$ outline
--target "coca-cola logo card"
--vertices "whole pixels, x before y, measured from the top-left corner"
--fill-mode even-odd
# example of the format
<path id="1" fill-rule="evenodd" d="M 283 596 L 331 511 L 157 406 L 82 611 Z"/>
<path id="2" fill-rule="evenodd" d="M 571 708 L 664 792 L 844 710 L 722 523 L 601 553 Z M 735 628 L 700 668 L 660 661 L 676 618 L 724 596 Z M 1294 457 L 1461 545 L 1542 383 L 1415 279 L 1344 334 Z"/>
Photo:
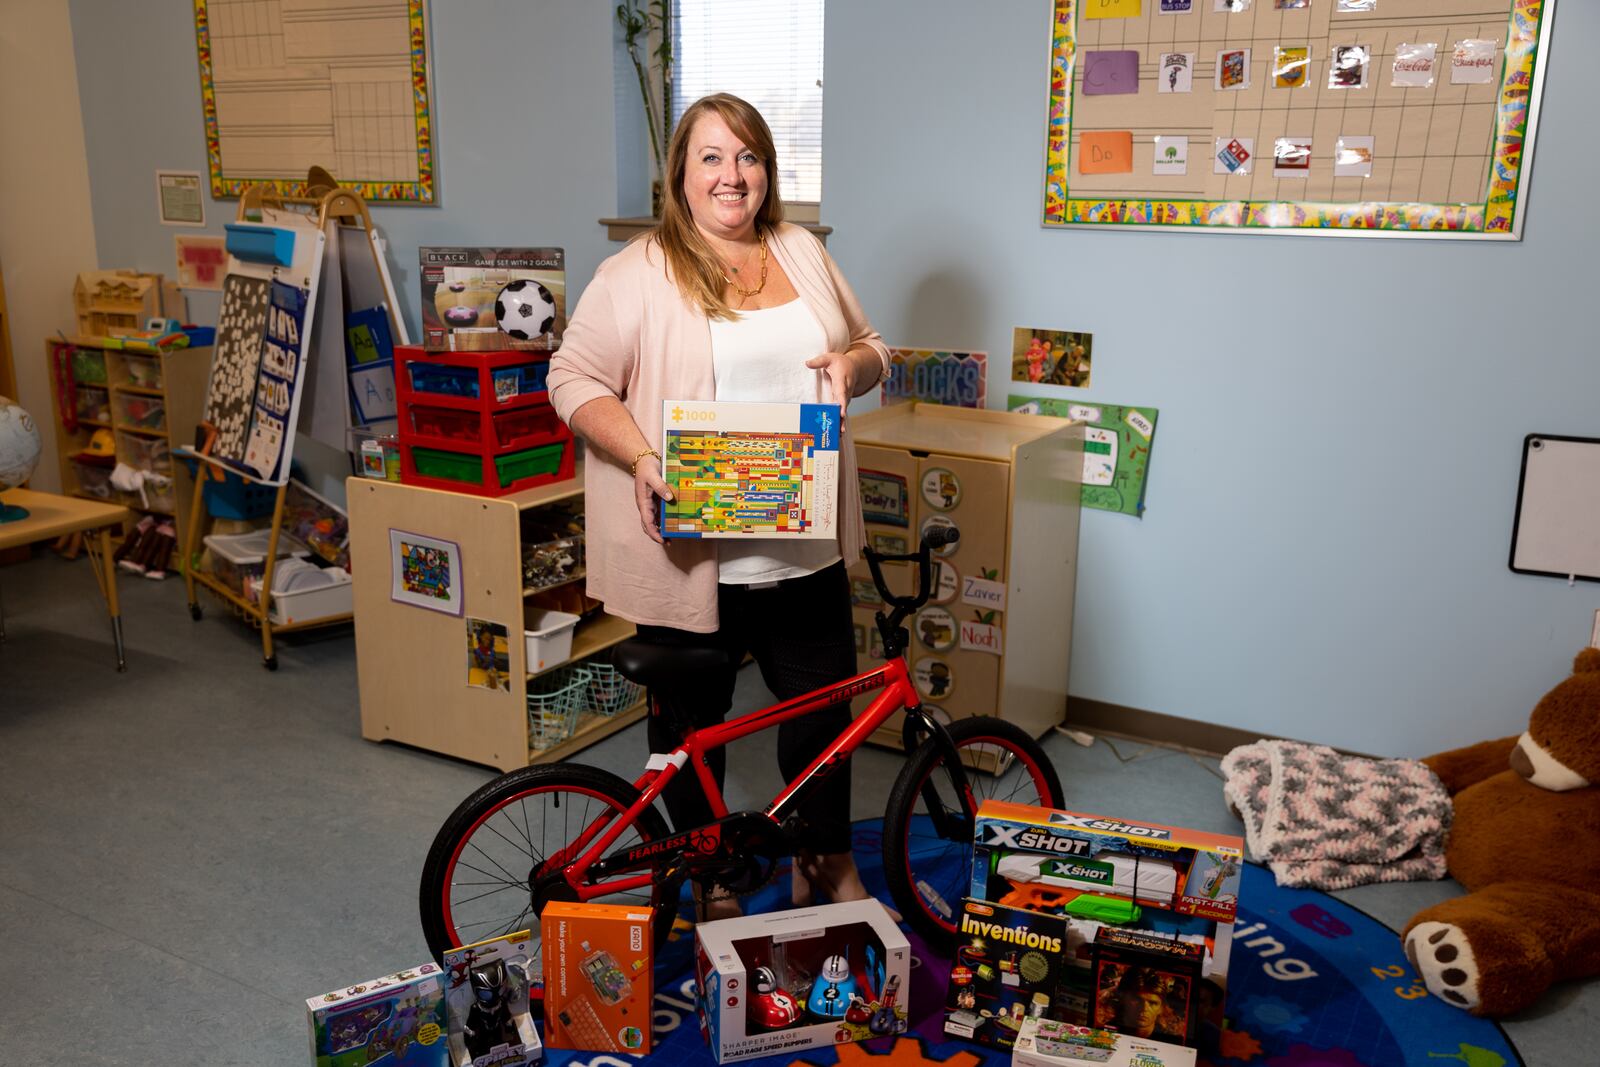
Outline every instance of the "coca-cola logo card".
<path id="1" fill-rule="evenodd" d="M 1451 80 L 1452 84 L 1486 84 L 1494 81 L 1497 47 L 1493 40 L 1465 39 L 1455 43 L 1453 51 Z"/>
<path id="2" fill-rule="evenodd" d="M 1396 46 L 1392 70 L 1392 85 L 1396 87 L 1413 88 L 1430 88 L 1434 85 L 1437 43 L 1403 43 Z"/>

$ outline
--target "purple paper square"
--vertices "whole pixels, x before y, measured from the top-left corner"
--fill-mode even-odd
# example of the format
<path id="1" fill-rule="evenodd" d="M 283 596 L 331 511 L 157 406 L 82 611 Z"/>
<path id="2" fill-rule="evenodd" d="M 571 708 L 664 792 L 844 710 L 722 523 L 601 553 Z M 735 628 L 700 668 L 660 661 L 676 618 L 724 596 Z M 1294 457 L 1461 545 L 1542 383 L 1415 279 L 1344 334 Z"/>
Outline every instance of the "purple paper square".
<path id="1" fill-rule="evenodd" d="M 1089 95 L 1136 94 L 1139 90 L 1139 54 L 1136 50 L 1121 51 L 1092 51 L 1087 53 L 1084 62 L 1083 93 Z"/>

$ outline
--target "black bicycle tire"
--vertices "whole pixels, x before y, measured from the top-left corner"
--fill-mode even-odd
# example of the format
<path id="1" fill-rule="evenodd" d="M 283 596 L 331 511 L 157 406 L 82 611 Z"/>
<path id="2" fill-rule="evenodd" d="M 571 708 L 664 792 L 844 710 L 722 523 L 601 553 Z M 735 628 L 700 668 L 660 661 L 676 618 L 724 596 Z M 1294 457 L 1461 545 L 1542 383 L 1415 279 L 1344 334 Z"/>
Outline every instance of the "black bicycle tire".
<path id="1" fill-rule="evenodd" d="M 583 764 L 558 764 L 522 768 L 502 775 L 480 787 L 459 804 L 438 831 L 425 860 L 419 887 L 419 906 L 424 936 L 435 960 L 441 964 L 444 952 L 458 945 L 444 917 L 443 894 L 451 860 L 456 854 L 462 835 L 476 827 L 492 811 L 537 788 L 555 785 L 568 785 L 601 794 L 624 811 L 640 796 L 631 784 L 609 772 Z M 667 823 L 654 806 L 644 808 L 634 826 L 645 842 L 668 836 Z M 654 943 L 658 952 L 665 943 L 675 915 L 677 901 L 658 901 L 654 923 Z"/>
<path id="2" fill-rule="evenodd" d="M 906 864 L 905 842 L 923 781 L 942 761 L 943 753 L 930 739 L 916 749 L 902 768 L 890 792 L 884 818 L 882 842 L 883 867 L 890 894 L 905 920 L 934 950 L 947 953 L 954 948 L 955 932 L 937 923 L 925 911 Z M 971 742 L 989 739 L 1009 746 L 1026 757 L 1042 773 L 1048 790 L 1046 804 L 1060 808 L 1065 800 L 1059 776 L 1040 743 L 1016 724 L 986 715 L 959 719 L 946 727 L 958 749 Z"/>

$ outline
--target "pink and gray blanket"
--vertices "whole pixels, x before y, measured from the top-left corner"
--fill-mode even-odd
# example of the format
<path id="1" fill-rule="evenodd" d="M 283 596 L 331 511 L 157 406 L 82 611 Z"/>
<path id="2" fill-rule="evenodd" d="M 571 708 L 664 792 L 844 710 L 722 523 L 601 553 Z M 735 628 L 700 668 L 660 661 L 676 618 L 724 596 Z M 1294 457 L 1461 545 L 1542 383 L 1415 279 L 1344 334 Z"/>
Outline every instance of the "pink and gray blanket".
<path id="1" fill-rule="evenodd" d="M 1336 889 L 1377 882 L 1437 879 L 1446 875 L 1444 851 L 1452 816 L 1452 802 L 1440 780 L 1421 761 L 1344 756 L 1330 748 L 1289 741 L 1265 741 L 1236 748 L 1222 760 L 1225 798 L 1245 823 L 1247 845 L 1256 859 L 1266 862 L 1281 885 Z"/>

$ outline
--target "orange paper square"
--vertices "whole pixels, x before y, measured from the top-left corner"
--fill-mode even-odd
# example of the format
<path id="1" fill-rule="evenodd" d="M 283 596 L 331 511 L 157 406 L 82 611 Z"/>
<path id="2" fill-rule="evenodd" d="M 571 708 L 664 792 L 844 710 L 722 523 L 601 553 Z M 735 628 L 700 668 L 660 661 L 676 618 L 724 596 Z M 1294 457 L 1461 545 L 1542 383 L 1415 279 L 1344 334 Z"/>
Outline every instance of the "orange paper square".
<path id="1" fill-rule="evenodd" d="M 1131 131 L 1085 131 L 1081 135 L 1078 157 L 1080 174 L 1131 173 L 1133 169 L 1132 152 L 1134 147 Z"/>

